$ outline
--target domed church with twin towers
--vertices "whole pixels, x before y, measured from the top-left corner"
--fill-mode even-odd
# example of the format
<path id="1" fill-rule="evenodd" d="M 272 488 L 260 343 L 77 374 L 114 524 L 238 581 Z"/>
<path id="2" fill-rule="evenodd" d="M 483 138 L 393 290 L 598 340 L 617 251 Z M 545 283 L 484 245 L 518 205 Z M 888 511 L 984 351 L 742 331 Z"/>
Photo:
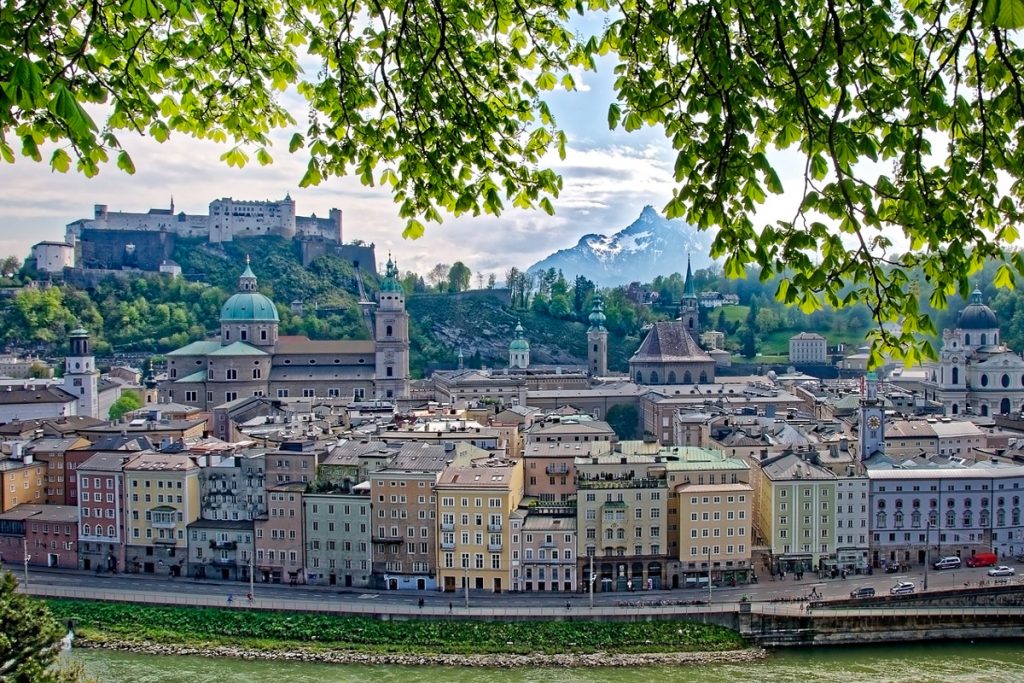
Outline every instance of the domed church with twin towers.
<path id="1" fill-rule="evenodd" d="M 238 291 L 227 300 L 220 311 L 220 337 L 191 343 L 167 354 L 167 377 L 159 386 L 161 399 L 208 409 L 249 396 L 262 396 L 274 398 L 331 397 L 364 400 L 374 399 L 395 400 L 409 397 L 409 347 L 408 316 L 397 267 L 389 257 L 377 301 L 373 340 L 312 340 L 304 336 L 279 335 L 279 315 L 273 302 L 258 291 L 257 279 L 248 263 L 238 281 Z"/>
<path id="2" fill-rule="evenodd" d="M 926 399 L 942 402 L 948 415 L 967 415 L 986 416 L 1024 412 L 1024 359 L 1002 343 L 998 319 L 993 310 L 983 303 L 981 290 L 975 288 L 969 303 L 960 313 L 955 330 L 943 330 L 942 343 L 937 362 L 926 365 L 927 375 L 923 387 Z"/>

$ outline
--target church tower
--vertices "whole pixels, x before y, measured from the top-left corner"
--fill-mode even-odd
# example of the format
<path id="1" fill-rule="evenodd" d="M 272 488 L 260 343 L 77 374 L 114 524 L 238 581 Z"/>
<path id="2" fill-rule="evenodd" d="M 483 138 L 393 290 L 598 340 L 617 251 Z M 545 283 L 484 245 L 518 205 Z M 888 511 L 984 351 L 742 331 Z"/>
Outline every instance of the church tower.
<path id="1" fill-rule="evenodd" d="M 608 332 L 604 325 L 606 317 L 603 311 L 603 302 L 599 293 L 594 295 L 592 311 L 589 316 L 590 326 L 587 333 L 588 349 L 588 368 L 592 377 L 605 376 L 607 372 Z"/>
<path id="2" fill-rule="evenodd" d="M 88 332 L 81 327 L 70 332 L 70 350 L 65 362 L 65 368 L 63 380 L 63 389 L 77 398 L 77 415 L 105 419 L 106 416 L 98 416 L 98 373 L 95 367 L 95 361 L 91 351 L 90 338 Z"/>
<path id="3" fill-rule="evenodd" d="M 861 401 L 859 430 L 860 440 L 860 457 L 861 463 L 869 458 L 873 453 L 885 450 L 884 424 L 884 407 L 877 394 L 877 378 L 874 372 L 870 372 L 867 376 Z"/>
<path id="4" fill-rule="evenodd" d="M 385 275 L 378 297 L 378 306 L 375 318 L 375 353 L 376 357 L 375 392 L 377 399 L 397 399 L 409 397 L 409 363 L 410 347 L 408 325 L 408 314 L 405 309 L 404 290 L 398 279 L 398 268 L 389 255 Z"/>
<path id="5" fill-rule="evenodd" d="M 515 339 L 509 344 L 509 368 L 516 368 L 525 369 L 529 367 L 530 359 L 530 347 L 528 342 L 524 336 L 524 329 L 518 320 L 515 329 Z"/>
<path id="6" fill-rule="evenodd" d="M 687 268 L 680 310 L 680 318 L 687 333 L 696 341 L 699 337 L 699 304 L 697 295 L 695 291 L 695 285 L 692 273 L 689 254 L 688 257 Z"/>

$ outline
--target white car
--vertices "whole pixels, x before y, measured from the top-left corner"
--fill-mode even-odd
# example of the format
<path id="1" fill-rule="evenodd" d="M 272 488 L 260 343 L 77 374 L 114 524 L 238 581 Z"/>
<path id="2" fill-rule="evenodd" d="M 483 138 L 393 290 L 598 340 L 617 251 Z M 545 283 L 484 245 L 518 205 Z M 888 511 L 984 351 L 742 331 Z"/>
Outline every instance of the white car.
<path id="1" fill-rule="evenodd" d="M 899 581 L 890 590 L 890 595 L 909 594 L 915 592 L 915 585 L 913 582 Z"/>
<path id="2" fill-rule="evenodd" d="M 1002 566 L 993 567 L 988 570 L 988 575 L 993 577 L 1000 576 L 1011 576 L 1015 575 L 1015 568 L 1004 565 Z"/>

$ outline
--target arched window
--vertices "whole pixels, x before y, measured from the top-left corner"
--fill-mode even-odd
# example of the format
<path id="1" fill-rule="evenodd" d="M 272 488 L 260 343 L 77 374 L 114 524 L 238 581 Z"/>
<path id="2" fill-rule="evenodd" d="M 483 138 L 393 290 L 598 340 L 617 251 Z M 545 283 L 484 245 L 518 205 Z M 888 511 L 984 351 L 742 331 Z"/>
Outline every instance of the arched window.
<path id="1" fill-rule="evenodd" d="M 107 536 L 113 538 L 115 535 L 114 526 L 110 524 L 107 528 Z"/>
<path id="2" fill-rule="evenodd" d="M 947 499 L 947 508 L 952 509 L 955 505 L 955 500 L 950 498 L 951 499 Z"/>
<path id="3" fill-rule="evenodd" d="M 971 343 L 971 338 L 969 333 L 968 332 L 965 336 L 965 344 L 970 345 Z"/>
<path id="4" fill-rule="evenodd" d="M 385 329 L 385 335 L 389 337 L 393 335 L 393 330 L 392 325 L 387 325 Z"/>
<path id="5" fill-rule="evenodd" d="M 915 528 L 919 528 L 921 525 L 921 514 L 919 510 L 914 510 L 911 515 L 912 520 L 912 526 Z"/>
<path id="6" fill-rule="evenodd" d="M 636 381 L 639 385 L 643 383 L 642 376 L 642 372 L 638 371 L 636 374 Z"/>
<path id="7" fill-rule="evenodd" d="M 86 536 L 90 535 L 90 530 L 91 528 L 89 524 L 85 524 L 82 528 L 83 530 L 83 535 L 87 535 Z"/>
<path id="8" fill-rule="evenodd" d="M 987 342 L 987 336 L 984 332 L 981 335 L 981 340 L 980 342 L 981 346 L 985 346 Z"/>
<path id="9" fill-rule="evenodd" d="M 949 510 L 946 514 L 946 528 L 953 528 L 955 525 L 955 511 Z"/>
<path id="10" fill-rule="evenodd" d="M 964 510 L 962 519 L 964 527 L 971 527 L 973 520 L 973 513 L 969 510 Z"/>
<path id="11" fill-rule="evenodd" d="M 700 383 L 704 384 L 708 382 L 707 372 L 702 371 L 699 379 Z"/>
<path id="12" fill-rule="evenodd" d="M 1005 509 L 999 507 L 996 514 L 996 525 L 1000 527 L 1005 526 L 1006 518 Z"/>
<path id="13" fill-rule="evenodd" d="M 991 521 L 989 509 L 984 508 L 980 511 L 979 520 L 979 525 L 982 527 L 986 527 L 990 526 Z"/>
<path id="14" fill-rule="evenodd" d="M 683 378 L 683 382 L 684 384 L 688 384 L 692 383 L 692 376 L 691 372 L 687 370 L 687 371 L 684 372 Z"/>
<path id="15" fill-rule="evenodd" d="M 674 371 L 670 371 L 668 374 L 668 383 L 671 384 L 675 384 L 676 382 L 676 376 Z"/>
<path id="16" fill-rule="evenodd" d="M 939 516 L 937 510 L 931 510 L 929 513 L 929 524 L 934 527 L 938 527 L 939 520 Z"/>
<path id="17" fill-rule="evenodd" d="M 952 384 L 959 384 L 959 367 L 952 367 Z"/>
<path id="18" fill-rule="evenodd" d="M 1013 508 L 1011 515 L 1011 526 L 1020 526 L 1020 508 Z"/>
<path id="19" fill-rule="evenodd" d="M 904 517 L 903 512 L 898 510 L 894 515 L 894 521 L 895 527 L 899 529 L 903 527 Z"/>
<path id="20" fill-rule="evenodd" d="M 886 513 L 882 511 L 879 511 L 876 516 L 877 524 L 878 528 L 886 528 Z"/>
<path id="21" fill-rule="evenodd" d="M 957 415 L 959 412 L 959 405 L 954 403 L 952 406 L 952 411 L 951 411 L 953 415 Z"/>
<path id="22" fill-rule="evenodd" d="M 987 404 L 982 404 L 980 408 L 980 414 L 983 416 L 988 416 L 989 412 L 989 410 Z"/>
<path id="23" fill-rule="evenodd" d="M 1009 398 L 1003 398 L 1000 403 L 1000 413 L 1005 415 L 1011 413 L 1011 404 Z"/>
<path id="24" fill-rule="evenodd" d="M 658 376 L 657 372 L 653 371 L 652 371 L 650 375 L 650 383 L 653 384 L 657 384 L 658 382 Z"/>

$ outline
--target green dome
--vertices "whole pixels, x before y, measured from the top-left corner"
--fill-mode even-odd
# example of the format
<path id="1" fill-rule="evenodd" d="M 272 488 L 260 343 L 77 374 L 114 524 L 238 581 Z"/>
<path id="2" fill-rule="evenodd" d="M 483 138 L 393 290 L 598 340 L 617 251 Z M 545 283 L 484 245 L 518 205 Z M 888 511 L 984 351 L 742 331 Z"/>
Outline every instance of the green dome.
<path id="1" fill-rule="evenodd" d="M 223 306 L 220 315 L 220 322 L 279 322 L 279 316 L 275 305 L 268 297 L 257 292 L 240 292 L 231 296 Z"/>
<path id="2" fill-rule="evenodd" d="M 279 316 L 275 305 L 269 298 L 257 291 L 257 279 L 249 265 L 247 256 L 246 267 L 239 279 L 238 292 L 230 297 L 222 307 L 220 315 L 220 322 L 279 322 Z"/>
<path id="3" fill-rule="evenodd" d="M 516 337 L 510 344 L 509 347 L 510 351 L 528 351 L 530 347 L 528 342 L 524 339 L 524 330 L 521 324 L 518 321 L 515 329 Z"/>
<path id="4" fill-rule="evenodd" d="M 603 311 L 603 303 L 599 294 L 594 296 L 593 305 L 593 309 L 588 318 L 590 325 L 589 331 L 605 331 L 604 323 L 606 322 L 606 317 Z"/>
<path id="5" fill-rule="evenodd" d="M 389 258 L 386 265 L 385 277 L 381 284 L 381 292 L 399 292 L 404 293 L 404 289 L 398 279 L 399 272 L 396 263 L 394 263 L 389 254 Z"/>

